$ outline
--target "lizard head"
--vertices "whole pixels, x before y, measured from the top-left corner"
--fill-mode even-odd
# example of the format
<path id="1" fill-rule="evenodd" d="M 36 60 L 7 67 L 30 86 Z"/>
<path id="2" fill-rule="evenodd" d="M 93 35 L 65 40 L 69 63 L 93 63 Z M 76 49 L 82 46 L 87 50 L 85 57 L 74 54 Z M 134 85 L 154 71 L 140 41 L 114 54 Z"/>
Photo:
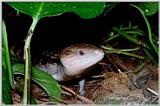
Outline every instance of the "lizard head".
<path id="1" fill-rule="evenodd" d="M 85 70 L 91 67 L 97 63 L 101 60 L 103 59 L 104 55 L 104 54 L 103 50 L 93 45 L 87 44 L 76 44 L 72 45 L 68 47 L 63 50 L 62 51 L 60 55 L 60 60 L 63 65 L 66 69 L 65 71 L 66 71 L 65 73 L 69 76 L 73 76 L 81 74 L 85 72 Z"/>

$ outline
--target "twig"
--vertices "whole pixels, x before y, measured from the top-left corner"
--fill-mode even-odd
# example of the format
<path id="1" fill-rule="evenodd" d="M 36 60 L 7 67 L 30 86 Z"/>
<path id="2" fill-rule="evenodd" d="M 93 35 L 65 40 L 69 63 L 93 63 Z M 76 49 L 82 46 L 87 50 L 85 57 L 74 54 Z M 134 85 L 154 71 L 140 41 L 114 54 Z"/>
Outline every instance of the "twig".
<path id="1" fill-rule="evenodd" d="M 100 85 L 99 82 L 96 87 L 90 92 L 88 93 L 87 97 L 89 97 L 89 95 L 93 93 Z"/>
<path id="2" fill-rule="evenodd" d="M 158 96 L 158 93 L 155 91 L 149 88 L 146 89 L 155 95 Z"/>
<path id="3" fill-rule="evenodd" d="M 105 78 L 105 75 L 103 74 L 101 75 L 95 75 L 90 78 Z"/>
<path id="4" fill-rule="evenodd" d="M 54 96 L 48 96 L 51 97 L 65 104 L 69 104 L 67 102 Z"/>
<path id="5" fill-rule="evenodd" d="M 72 96 L 72 94 L 68 93 L 70 92 L 64 91 L 62 89 L 62 94 L 69 96 Z"/>
<path id="6" fill-rule="evenodd" d="M 79 95 L 78 95 L 72 90 L 64 86 L 61 86 L 63 90 L 64 89 L 68 91 L 74 95 L 75 97 L 84 102 L 90 104 L 95 104 L 87 98 L 83 96 Z"/>
<path id="7" fill-rule="evenodd" d="M 69 92 L 75 96 L 76 94 L 74 91 L 62 85 L 61 84 L 62 89 L 63 89 Z"/>
<path id="8" fill-rule="evenodd" d="M 151 101 L 154 102 L 159 98 L 159 97 L 157 92 L 149 88 L 147 88 L 147 90 L 154 94 L 155 95 L 157 96 Z"/>
<path id="9" fill-rule="evenodd" d="M 79 95 L 77 95 L 77 98 L 84 102 L 88 104 L 94 104 L 94 102 L 83 96 Z"/>

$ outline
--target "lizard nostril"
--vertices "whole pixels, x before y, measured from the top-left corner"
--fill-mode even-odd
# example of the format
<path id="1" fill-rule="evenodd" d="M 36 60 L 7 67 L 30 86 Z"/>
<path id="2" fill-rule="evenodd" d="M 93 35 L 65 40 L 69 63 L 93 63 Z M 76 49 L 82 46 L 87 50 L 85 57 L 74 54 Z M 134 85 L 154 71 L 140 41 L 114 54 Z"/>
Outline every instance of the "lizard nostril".
<path id="1" fill-rule="evenodd" d="M 79 53 L 80 55 L 84 55 L 85 53 L 84 52 L 80 50 Z"/>

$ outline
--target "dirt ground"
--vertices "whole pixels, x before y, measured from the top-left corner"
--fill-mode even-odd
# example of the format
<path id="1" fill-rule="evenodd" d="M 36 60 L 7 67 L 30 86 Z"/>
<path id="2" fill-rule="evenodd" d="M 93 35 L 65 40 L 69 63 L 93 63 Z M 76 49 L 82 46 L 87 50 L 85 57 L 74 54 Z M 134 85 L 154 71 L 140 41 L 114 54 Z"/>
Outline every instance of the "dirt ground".
<path id="1" fill-rule="evenodd" d="M 133 62 L 125 60 L 125 62 L 121 59 L 115 55 L 110 55 L 107 60 L 103 60 L 100 64 L 102 72 L 99 75 L 91 76 L 91 78 L 86 81 L 85 90 L 86 92 L 84 96 L 79 95 L 79 88 L 78 84 L 72 85 L 61 84 L 62 92 L 62 98 L 60 101 L 60 104 L 153 104 L 158 104 L 158 68 L 146 62 L 144 66 L 143 67 L 139 69 L 135 68 L 136 64 L 132 64 L 136 61 Z M 50 102 L 49 98 L 47 94 L 44 90 L 34 83 L 33 85 L 32 83 L 32 94 L 39 104 L 59 104 L 59 103 L 56 103 Z M 16 88 L 14 92 L 13 91 L 13 96 L 14 104 L 17 104 L 21 103 L 22 94 L 21 96 L 17 89 Z M 18 84 L 17 85 L 21 83 L 23 86 L 23 79 L 20 79 Z M 112 62 L 113 61 L 114 61 L 114 65 L 119 66 L 118 68 L 114 68 Z M 137 69 L 136 71 L 133 69 Z M 110 62 L 107 61 L 110 60 Z M 128 70 L 130 71 L 125 71 Z"/>

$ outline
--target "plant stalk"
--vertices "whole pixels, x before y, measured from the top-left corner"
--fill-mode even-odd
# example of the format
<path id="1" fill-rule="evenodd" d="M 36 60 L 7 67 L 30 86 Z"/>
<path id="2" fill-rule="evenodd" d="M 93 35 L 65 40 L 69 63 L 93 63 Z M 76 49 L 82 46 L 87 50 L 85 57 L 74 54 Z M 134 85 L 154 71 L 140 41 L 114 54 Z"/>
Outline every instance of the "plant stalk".
<path id="1" fill-rule="evenodd" d="M 141 59 L 145 59 L 143 58 L 145 57 L 141 56 L 131 53 L 127 53 L 130 51 L 134 51 L 139 49 L 139 48 L 125 49 L 115 49 L 111 47 L 101 46 L 101 48 L 103 48 L 106 54 L 107 52 L 107 54 L 110 53 L 122 54 L 125 55 L 130 56 Z"/>
<path id="2" fill-rule="evenodd" d="M 2 36 L 3 40 L 3 44 L 5 51 L 5 55 L 6 53 L 5 58 L 6 60 L 8 73 L 10 85 L 13 90 L 14 88 L 14 83 L 13 72 L 11 66 L 10 58 L 8 44 L 7 32 L 6 29 L 5 23 L 3 20 L 2 25 L 2 29 L 3 33 Z M 4 69 L 3 71 L 5 71 Z"/>
<path id="3" fill-rule="evenodd" d="M 25 76 L 24 80 L 24 84 L 23 97 L 23 104 L 25 105 L 30 104 L 30 93 L 31 95 L 30 88 L 30 84 L 31 80 L 30 82 L 31 76 L 31 60 L 30 47 L 31 39 L 35 28 L 39 19 L 35 18 L 33 18 L 33 21 L 31 26 L 28 32 L 28 34 L 25 40 L 24 50 L 25 62 L 25 67 L 24 78 Z"/>
<path id="4" fill-rule="evenodd" d="M 114 28 L 112 29 L 124 38 L 135 44 L 140 45 L 141 45 L 146 48 L 150 50 L 150 47 L 145 43 L 144 43 L 137 39 L 132 37 L 132 36 L 129 35 L 125 32 L 121 30 L 116 27 L 112 27 Z"/>
<path id="5" fill-rule="evenodd" d="M 151 28 L 149 23 L 144 13 L 138 6 L 131 4 L 129 4 L 139 10 L 143 17 L 147 26 L 149 38 L 149 40 L 153 48 L 158 55 L 158 47 L 154 44 L 152 34 Z"/>

